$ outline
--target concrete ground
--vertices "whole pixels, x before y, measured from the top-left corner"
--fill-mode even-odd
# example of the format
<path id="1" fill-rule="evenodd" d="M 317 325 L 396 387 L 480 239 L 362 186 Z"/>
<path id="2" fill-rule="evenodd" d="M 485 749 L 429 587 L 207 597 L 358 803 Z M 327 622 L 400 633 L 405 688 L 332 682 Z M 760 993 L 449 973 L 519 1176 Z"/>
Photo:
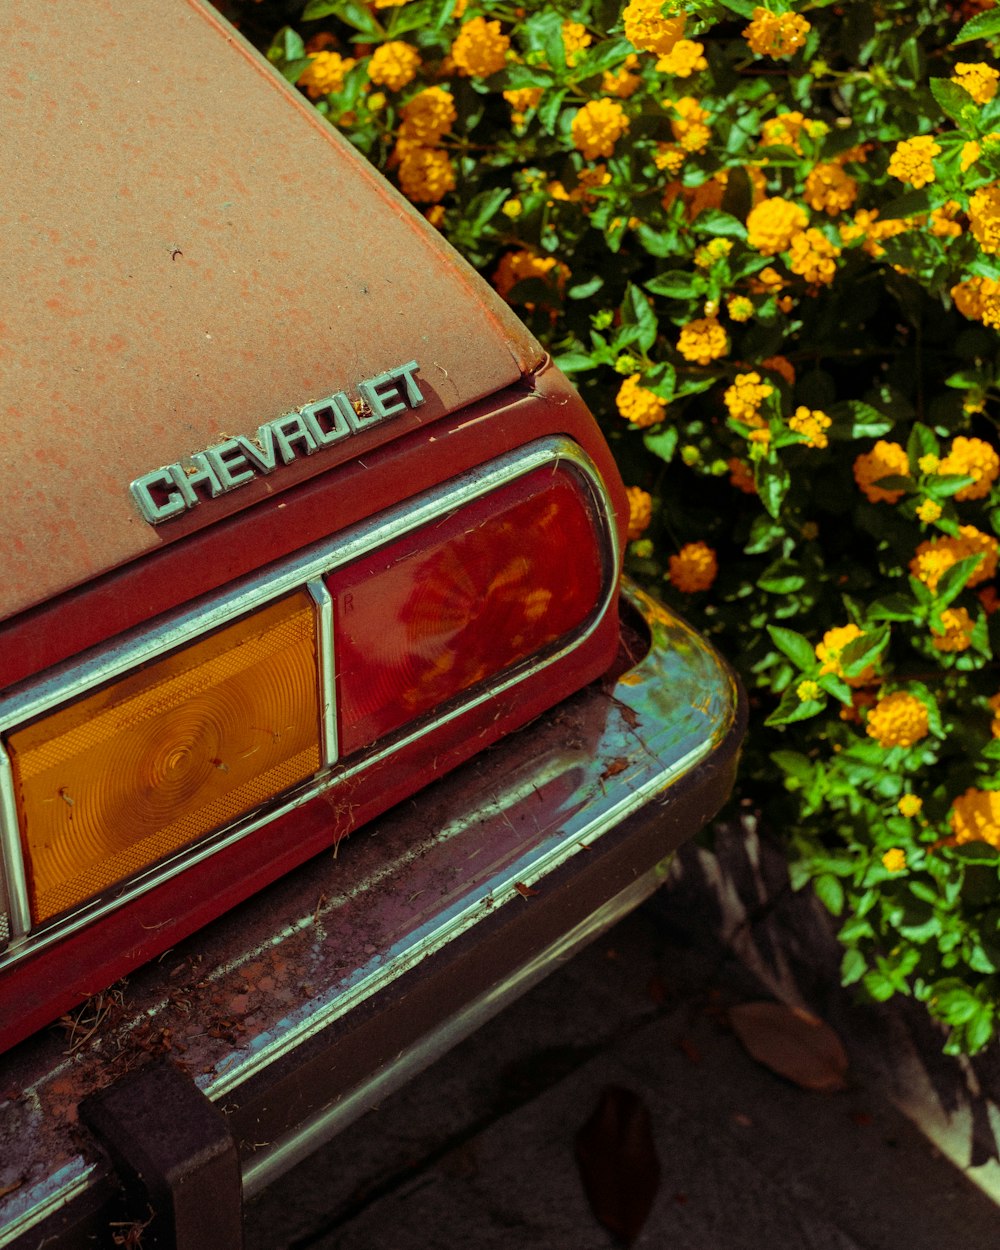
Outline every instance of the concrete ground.
<path id="1" fill-rule="evenodd" d="M 429 1250 L 433 1248 L 598 1250 L 622 1244 L 597 1221 L 584 1192 L 574 1151 L 577 1134 L 609 1085 L 634 1092 L 649 1113 L 661 1173 L 653 1207 L 634 1246 L 695 1250 L 977 1250 L 1000 1243 L 1000 1210 L 974 1179 L 983 1169 L 958 1167 L 890 1103 L 871 1052 L 884 1039 L 865 1032 L 871 1016 L 848 1005 L 837 1023 L 853 1059 L 845 1090 L 828 1094 L 805 1091 L 751 1060 L 729 1027 L 726 1006 L 772 995 L 718 936 L 722 922 L 704 872 L 696 872 L 636 913 L 276 1185 L 249 1209 L 248 1250 L 312 1247 L 324 1250 Z"/>

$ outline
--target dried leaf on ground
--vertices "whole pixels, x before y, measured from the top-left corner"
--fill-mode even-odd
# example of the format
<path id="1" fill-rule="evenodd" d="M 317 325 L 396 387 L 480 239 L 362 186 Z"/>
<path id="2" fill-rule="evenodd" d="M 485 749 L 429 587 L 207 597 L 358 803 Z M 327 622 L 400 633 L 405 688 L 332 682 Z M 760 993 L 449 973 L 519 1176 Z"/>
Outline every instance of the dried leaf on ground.
<path id="1" fill-rule="evenodd" d="M 576 1157 L 585 1194 L 597 1221 L 630 1246 L 638 1236 L 650 1212 L 659 1187 L 660 1171 L 649 1112 L 637 1094 L 627 1089 L 611 1086 L 602 1091 L 596 1109 L 576 1136 Z"/>
<path id="2" fill-rule="evenodd" d="M 844 1088 L 849 1059 L 840 1040 L 829 1025 L 803 1009 L 773 1002 L 753 1002 L 730 1007 L 729 1016 L 733 1029 L 750 1055 L 760 1063 L 806 1089 L 831 1092 Z"/>

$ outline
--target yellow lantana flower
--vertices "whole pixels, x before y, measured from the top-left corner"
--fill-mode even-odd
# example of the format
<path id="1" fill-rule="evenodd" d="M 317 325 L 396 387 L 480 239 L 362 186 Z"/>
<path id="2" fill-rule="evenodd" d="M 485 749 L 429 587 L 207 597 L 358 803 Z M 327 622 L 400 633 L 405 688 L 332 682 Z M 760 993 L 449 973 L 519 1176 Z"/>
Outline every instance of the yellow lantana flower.
<path id="1" fill-rule="evenodd" d="M 808 226 L 808 215 L 800 205 L 780 197 L 764 198 L 747 216 L 748 244 L 765 256 L 774 255 L 788 249 L 794 236 Z"/>
<path id="2" fill-rule="evenodd" d="M 685 359 L 703 365 L 708 365 L 712 361 L 726 355 L 729 349 L 726 332 L 715 317 L 708 317 L 695 320 L 682 327 L 676 348 Z"/>
<path id="3" fill-rule="evenodd" d="M 463 24 L 451 48 L 451 58 L 460 74 L 469 77 L 486 78 L 504 68 L 510 43 L 509 37 L 501 32 L 499 20 L 488 21 L 485 17 L 478 16 Z"/>
<path id="4" fill-rule="evenodd" d="M 620 414 L 623 418 L 640 427 L 647 427 L 663 420 L 667 407 L 667 402 L 651 390 L 640 385 L 641 374 L 635 372 L 623 382 L 616 397 L 616 405 Z"/>
<path id="5" fill-rule="evenodd" d="M 680 550 L 678 554 L 669 558 L 669 580 L 678 589 L 685 593 L 693 593 L 709 589 L 717 576 L 718 568 L 716 552 L 704 542 L 686 543 Z"/>
<path id="6" fill-rule="evenodd" d="M 399 90 L 414 78 L 421 63 L 417 49 L 403 41 L 391 41 L 377 47 L 372 54 L 368 69 L 368 76 L 372 83 L 385 86 L 392 90 Z"/>
<path id="7" fill-rule="evenodd" d="M 950 81 L 963 88 L 980 105 L 987 103 L 996 95 L 1000 72 L 984 63 L 957 63 Z"/>
<path id="8" fill-rule="evenodd" d="M 652 509 L 652 499 L 650 494 L 641 488 L 632 486 L 627 488 L 626 493 L 629 506 L 629 515 L 627 535 L 628 541 L 633 541 L 641 537 L 650 524 Z"/>
<path id="9" fill-rule="evenodd" d="M 925 135 L 901 141 L 897 144 L 888 166 L 889 174 L 918 189 L 934 181 L 936 176 L 932 158 L 941 153 L 941 149 L 931 136 Z"/>
<path id="10" fill-rule="evenodd" d="M 990 444 L 980 438 L 955 437 L 948 455 L 941 460 L 939 470 L 940 474 L 971 476 L 975 481 L 957 492 L 954 497 L 959 501 L 978 499 L 987 496 L 1000 473 L 1000 457 Z"/>
<path id="11" fill-rule="evenodd" d="M 660 56 L 668 55 L 683 34 L 685 25 L 685 16 L 664 17 L 662 13 L 663 0 L 629 0 L 622 14 L 625 38 L 638 50 L 653 52 Z"/>
<path id="12" fill-rule="evenodd" d="M 906 451 L 900 444 L 879 440 L 870 452 L 859 455 L 854 461 L 853 472 L 856 482 L 871 503 L 884 502 L 895 504 L 903 495 L 905 491 L 884 489 L 875 484 L 881 479 L 892 476 L 906 476 L 909 472 L 909 461 Z"/>
<path id="13" fill-rule="evenodd" d="M 751 50 L 756 54 L 779 58 L 791 57 L 802 47 L 810 29 L 810 23 L 800 15 L 792 13 L 777 14 L 763 7 L 755 7 L 752 21 L 742 32 Z"/>
<path id="14" fill-rule="evenodd" d="M 616 100 L 603 97 L 597 100 L 588 101 L 574 116 L 571 125 L 572 140 L 575 147 L 588 159 L 613 156 L 615 144 L 629 127 L 629 121 L 621 104 Z"/>
<path id="15" fill-rule="evenodd" d="M 953 801 L 949 822 L 958 843 L 962 844 L 974 841 L 984 842 L 1000 848 L 1000 791 L 984 791 L 971 787 Z"/>
<path id="16" fill-rule="evenodd" d="M 922 700 L 904 691 L 897 691 L 879 700 L 868 716 L 866 727 L 867 734 L 877 740 L 880 746 L 887 748 L 899 746 L 910 747 L 929 734 L 929 720 L 928 709 Z"/>

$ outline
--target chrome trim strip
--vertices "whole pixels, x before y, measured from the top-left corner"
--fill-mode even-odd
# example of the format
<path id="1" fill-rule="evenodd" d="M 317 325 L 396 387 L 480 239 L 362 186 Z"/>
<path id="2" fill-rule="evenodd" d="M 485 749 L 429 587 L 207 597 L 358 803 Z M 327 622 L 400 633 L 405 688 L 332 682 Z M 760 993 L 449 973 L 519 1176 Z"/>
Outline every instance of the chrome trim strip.
<path id="1" fill-rule="evenodd" d="M 87 1189 L 97 1169 L 95 1163 L 87 1163 L 79 1154 L 57 1173 L 33 1188 L 40 1191 L 37 1201 L 32 1200 L 32 1190 L 23 1195 L 24 1208 L 21 1215 L 17 1216 L 0 1231 L 0 1246 L 9 1245 L 45 1219 L 55 1214 Z"/>
<path id="2" fill-rule="evenodd" d="M 550 436 L 472 470 L 425 494 L 421 502 L 410 500 L 294 556 L 279 569 L 255 573 L 206 603 L 179 613 L 167 623 L 131 631 L 85 661 L 68 662 L 0 697 L 0 731 L 5 731 L 161 655 L 235 619 L 440 517 L 546 464 L 570 463 L 577 469 L 605 507 L 600 514 L 614 567 L 602 606 L 606 606 L 616 589 L 619 556 L 615 532 L 608 519 L 614 514 L 608 491 L 595 466 L 577 445 L 566 438 Z"/>
<path id="3" fill-rule="evenodd" d="M 0 742 L 0 855 L 2 859 L 3 879 L 0 883 L 0 901 L 5 897 L 7 906 L 12 940 L 28 933 L 31 923 L 29 896 L 21 848 L 12 770 L 8 754 Z"/>
<path id="4" fill-rule="evenodd" d="M 324 581 L 312 578 L 306 586 L 317 607 L 317 653 L 319 672 L 322 738 L 322 766 L 328 768 L 337 762 L 339 751 L 337 731 L 334 645 L 334 618 L 333 599 Z"/>
<path id="5" fill-rule="evenodd" d="M 522 898 L 520 887 L 530 887 L 588 848 L 584 841 L 598 839 L 660 795 L 674 780 L 695 767 L 715 749 L 715 741 L 707 739 L 611 805 L 578 829 L 568 825 L 565 839 L 549 849 L 533 848 L 494 880 L 487 894 L 470 901 L 467 897 L 435 918 L 433 925 L 412 931 L 402 944 L 378 953 L 344 982 L 333 999 L 310 1007 L 298 1022 L 290 1025 L 279 1039 L 250 1047 L 239 1060 L 214 1079 L 200 1077 L 195 1080 L 213 1101 L 220 1098 L 379 992 L 417 964 L 455 940 L 500 906 Z"/>
<path id="6" fill-rule="evenodd" d="M 539 660 L 528 661 L 432 720 L 421 722 L 349 765 L 327 772 L 297 788 L 282 802 L 245 816 L 170 857 L 123 886 L 116 886 L 114 896 L 102 895 L 28 935 L 18 946 L 0 954 L 0 969 L 63 938 L 238 841 L 264 825 L 298 808 L 334 785 L 351 778 L 442 725 L 470 711 L 568 655 L 593 634 L 617 592 L 620 558 L 610 496 L 599 472 L 580 447 L 568 438 L 551 435 L 474 469 L 429 492 L 415 505 L 412 499 L 298 554 L 276 572 L 254 574 L 205 605 L 186 611 L 164 625 L 133 632 L 83 663 L 66 664 L 0 699 L 0 731 L 7 730 L 85 692 L 265 604 L 320 579 L 325 574 L 541 467 L 566 463 L 578 471 L 594 497 L 597 522 L 604 538 L 609 565 L 605 593 L 583 628 L 561 649 Z"/>
<path id="7" fill-rule="evenodd" d="M 244 1200 L 249 1200 L 333 1138 L 338 1133 L 470 1035 L 516 999 L 538 984 L 556 965 L 567 961 L 652 895 L 663 882 L 668 860 L 647 872 L 495 986 L 438 1025 L 386 1067 L 371 1076 L 339 1101 L 328 1107 L 277 1142 L 244 1161 L 242 1173 Z"/>

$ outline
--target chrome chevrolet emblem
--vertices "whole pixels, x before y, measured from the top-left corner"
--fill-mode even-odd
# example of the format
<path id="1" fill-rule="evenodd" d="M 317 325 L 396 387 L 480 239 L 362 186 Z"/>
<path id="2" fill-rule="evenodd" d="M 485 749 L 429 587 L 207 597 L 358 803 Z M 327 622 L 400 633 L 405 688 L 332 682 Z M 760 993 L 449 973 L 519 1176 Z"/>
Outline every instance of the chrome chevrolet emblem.
<path id="1" fill-rule="evenodd" d="M 190 456 L 188 461 L 167 465 L 133 480 L 129 488 L 145 520 L 155 525 L 185 512 L 206 498 L 213 498 L 273 472 L 280 464 L 288 464 L 301 455 L 309 455 L 348 436 L 421 405 L 425 401 L 414 375 L 420 366 L 414 360 L 358 384 L 359 412 L 343 390 L 260 426 L 252 439 L 240 434 Z"/>

